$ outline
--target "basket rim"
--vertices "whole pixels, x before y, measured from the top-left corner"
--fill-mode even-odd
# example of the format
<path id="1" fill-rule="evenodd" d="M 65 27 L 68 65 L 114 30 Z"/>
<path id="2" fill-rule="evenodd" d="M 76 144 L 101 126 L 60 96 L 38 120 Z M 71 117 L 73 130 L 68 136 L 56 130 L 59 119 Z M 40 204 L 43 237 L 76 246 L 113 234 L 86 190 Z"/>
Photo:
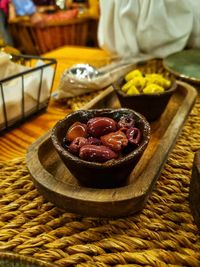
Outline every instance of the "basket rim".
<path id="1" fill-rule="evenodd" d="M 31 59 L 39 60 L 43 60 L 44 62 L 44 64 L 40 66 L 34 67 L 24 71 L 22 71 L 18 73 L 7 77 L 0 80 L 0 84 L 10 81 L 12 79 L 20 77 L 23 75 L 25 75 L 33 72 L 34 71 L 40 70 L 52 65 L 55 65 L 55 68 L 57 64 L 57 60 L 54 58 L 48 58 L 39 56 L 29 55 L 19 54 L 21 55 L 11 55 L 11 57 L 18 59 L 33 60 Z"/>

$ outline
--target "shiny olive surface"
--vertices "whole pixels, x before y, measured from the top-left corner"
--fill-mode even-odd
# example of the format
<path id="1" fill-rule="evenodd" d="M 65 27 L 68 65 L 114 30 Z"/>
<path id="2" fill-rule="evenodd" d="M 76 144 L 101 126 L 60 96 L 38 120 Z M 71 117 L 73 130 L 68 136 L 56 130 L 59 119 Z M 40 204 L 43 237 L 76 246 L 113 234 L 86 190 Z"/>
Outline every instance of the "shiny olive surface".
<path id="1" fill-rule="evenodd" d="M 101 140 L 103 144 L 104 145 L 108 147 L 114 151 L 122 151 L 122 149 L 128 145 L 128 140 L 125 133 L 119 130 L 118 131 L 109 133 L 109 134 L 102 136 L 101 135 Z"/>
<path id="2" fill-rule="evenodd" d="M 113 119 L 109 117 L 102 116 L 102 117 L 99 116 L 91 118 L 84 123 L 79 121 L 74 122 L 69 128 L 66 133 L 66 136 L 63 140 L 63 147 L 67 149 L 71 153 L 77 156 L 81 159 L 86 160 L 92 162 L 105 162 L 112 159 L 115 159 L 124 155 L 134 149 L 133 145 L 137 146 L 140 143 L 142 135 L 140 129 L 137 128 L 133 115 L 129 114 L 125 114 L 117 119 Z"/>
<path id="3" fill-rule="evenodd" d="M 117 122 L 111 118 L 107 117 L 95 117 L 91 119 L 87 122 L 87 126 L 88 134 L 89 134 L 94 137 L 99 137 L 108 133 L 113 132 L 117 130 Z"/>
<path id="4" fill-rule="evenodd" d="M 80 148 L 80 151 L 79 155 L 81 159 L 86 160 L 93 162 L 105 162 L 111 159 L 117 158 L 119 156 L 115 152 L 108 147 L 101 145 L 100 146 L 94 145 L 84 145 L 84 146 Z"/>
<path id="5" fill-rule="evenodd" d="M 79 122 L 76 122 L 72 124 L 68 130 L 66 134 L 66 140 L 69 141 L 73 141 L 75 138 L 80 137 L 86 137 L 87 135 L 87 125 L 83 123 Z"/>

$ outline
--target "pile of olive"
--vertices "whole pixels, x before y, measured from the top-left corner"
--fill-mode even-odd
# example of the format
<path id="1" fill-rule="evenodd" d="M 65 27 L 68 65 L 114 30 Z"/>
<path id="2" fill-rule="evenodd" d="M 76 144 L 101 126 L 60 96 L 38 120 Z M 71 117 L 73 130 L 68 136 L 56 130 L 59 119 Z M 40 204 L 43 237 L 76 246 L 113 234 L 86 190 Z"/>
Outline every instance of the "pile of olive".
<path id="1" fill-rule="evenodd" d="M 142 73 L 140 70 L 137 69 L 130 72 L 125 76 L 125 79 L 126 83 L 121 87 L 122 91 L 128 95 L 140 94 L 141 93 L 148 94 L 161 93 L 163 92 L 170 87 L 171 83 L 168 79 L 165 78 L 160 74 L 155 73 L 147 74 Z"/>
<path id="2" fill-rule="evenodd" d="M 67 131 L 63 141 L 63 147 L 67 150 L 74 155 L 78 156 L 82 159 L 92 162 L 105 162 L 112 159 L 116 159 L 120 157 L 138 147 L 142 138 L 142 134 L 139 128 L 137 128 L 135 121 L 133 117 L 129 115 L 122 115 L 118 122 L 109 117 L 95 117 L 88 120 L 86 124 L 78 121 L 72 124 Z"/>

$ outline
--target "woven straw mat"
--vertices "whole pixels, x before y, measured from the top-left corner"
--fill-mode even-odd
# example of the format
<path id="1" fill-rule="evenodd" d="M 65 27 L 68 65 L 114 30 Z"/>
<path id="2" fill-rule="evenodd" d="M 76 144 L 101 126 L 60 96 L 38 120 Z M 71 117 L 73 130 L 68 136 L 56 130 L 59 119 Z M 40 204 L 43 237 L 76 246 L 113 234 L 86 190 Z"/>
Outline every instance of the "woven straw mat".
<path id="1" fill-rule="evenodd" d="M 145 207 L 140 213 L 124 218 L 113 219 L 85 217 L 63 211 L 45 200 L 34 187 L 26 167 L 25 160 L 22 158 L 0 163 L 0 250 L 11 251 L 43 260 L 62 266 L 97 267 L 118 266 L 189 266 L 200 267 L 200 236 L 192 216 L 188 201 L 190 180 L 194 154 L 200 147 L 200 99 L 199 97 L 165 165 L 161 175 Z"/>

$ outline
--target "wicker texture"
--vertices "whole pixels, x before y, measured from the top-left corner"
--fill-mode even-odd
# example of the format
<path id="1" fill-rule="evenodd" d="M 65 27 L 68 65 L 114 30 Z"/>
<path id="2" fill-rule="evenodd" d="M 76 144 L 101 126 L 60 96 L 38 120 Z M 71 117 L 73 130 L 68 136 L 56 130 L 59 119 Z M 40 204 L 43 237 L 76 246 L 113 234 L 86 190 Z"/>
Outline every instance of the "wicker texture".
<path id="1" fill-rule="evenodd" d="M 38 260 L 34 258 L 26 256 L 8 252 L 0 252 L 0 267 L 57 267 L 53 264 L 47 263 L 48 262 Z"/>
<path id="2" fill-rule="evenodd" d="M 28 22 L 18 21 L 14 22 L 9 25 L 12 36 L 14 41 L 15 47 L 19 49 L 23 54 L 39 55 L 55 49 L 65 45 L 70 45 L 85 46 L 87 43 L 88 30 L 89 20 L 87 19 L 82 19 L 76 18 L 64 22 L 56 23 L 48 23 L 43 27 L 37 27 Z"/>
<path id="3" fill-rule="evenodd" d="M 10 161 L 0 163 L 0 250 L 14 251 L 14 252 L 50 262 L 54 262 L 61 266 L 97 267 L 118 266 L 189 266 L 200 267 L 200 237 L 192 216 L 188 200 L 190 179 L 194 154 L 200 147 L 200 97 L 196 103 L 178 140 L 167 161 L 155 188 L 144 209 L 138 214 L 124 218 L 114 219 L 83 217 L 75 214 L 64 212 L 43 199 L 34 186 L 29 176 L 24 159 L 20 158 Z"/>

